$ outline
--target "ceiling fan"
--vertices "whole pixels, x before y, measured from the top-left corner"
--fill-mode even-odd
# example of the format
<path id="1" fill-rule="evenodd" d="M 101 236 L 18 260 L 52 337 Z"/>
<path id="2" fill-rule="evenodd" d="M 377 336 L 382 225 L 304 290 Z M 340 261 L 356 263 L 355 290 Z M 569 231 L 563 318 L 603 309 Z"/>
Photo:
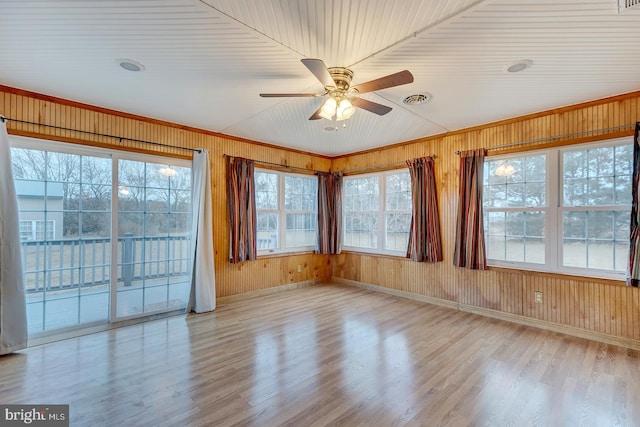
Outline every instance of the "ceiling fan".
<path id="1" fill-rule="evenodd" d="M 393 108 L 358 97 L 361 94 L 406 84 L 413 82 L 413 74 L 406 70 L 350 87 L 354 72 L 344 67 L 327 67 L 321 59 L 306 58 L 301 61 L 324 86 L 324 93 L 261 93 L 260 97 L 318 97 L 329 96 L 322 106 L 312 114 L 309 120 L 317 120 L 323 118 L 331 120 L 335 117 L 337 121 L 348 119 L 355 111 L 356 107 L 381 115 L 387 114 Z"/>

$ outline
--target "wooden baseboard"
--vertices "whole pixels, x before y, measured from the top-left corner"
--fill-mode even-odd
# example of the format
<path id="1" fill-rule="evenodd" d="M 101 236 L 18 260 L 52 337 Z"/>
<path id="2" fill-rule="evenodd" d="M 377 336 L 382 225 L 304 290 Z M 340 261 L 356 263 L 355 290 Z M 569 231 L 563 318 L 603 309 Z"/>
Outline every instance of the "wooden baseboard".
<path id="1" fill-rule="evenodd" d="M 332 283 L 342 284 L 356 287 L 397 296 L 419 301 L 435 305 L 454 309 L 458 310 L 458 303 L 455 302 L 408 292 L 379 286 L 347 279 L 339 278 L 331 278 Z"/>
<path id="2" fill-rule="evenodd" d="M 357 287 L 400 297 L 406 298 L 470 313 L 546 330 L 604 343 L 637 350 L 640 350 L 640 341 L 632 339 L 595 332 L 528 317 L 460 303 L 398 290 L 387 288 L 381 286 L 364 283 L 346 279 L 337 278 L 333 278 L 332 281 L 334 283 Z"/>
<path id="3" fill-rule="evenodd" d="M 323 282 L 318 279 L 312 279 L 306 281 L 298 282 L 285 285 L 277 286 L 259 290 L 245 293 L 226 296 L 216 298 L 216 306 L 227 304 L 234 302 L 278 293 L 314 285 Z"/>

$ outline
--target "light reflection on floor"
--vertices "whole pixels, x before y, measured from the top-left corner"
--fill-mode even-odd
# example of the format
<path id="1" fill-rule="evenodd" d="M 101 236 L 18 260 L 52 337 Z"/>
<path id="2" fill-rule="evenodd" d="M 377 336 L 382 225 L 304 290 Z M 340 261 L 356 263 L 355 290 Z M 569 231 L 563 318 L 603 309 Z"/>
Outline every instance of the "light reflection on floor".
<path id="1" fill-rule="evenodd" d="M 320 369 L 317 359 L 316 325 L 313 317 L 304 317 L 298 321 L 284 325 L 282 329 L 276 330 L 265 330 L 254 337 L 254 362 L 253 371 L 254 384 L 249 402 L 253 407 L 276 396 L 285 401 L 289 398 L 294 399 L 297 395 L 287 396 L 293 386 L 305 381 L 309 382 L 308 386 L 314 389 L 316 388 L 317 375 Z"/>

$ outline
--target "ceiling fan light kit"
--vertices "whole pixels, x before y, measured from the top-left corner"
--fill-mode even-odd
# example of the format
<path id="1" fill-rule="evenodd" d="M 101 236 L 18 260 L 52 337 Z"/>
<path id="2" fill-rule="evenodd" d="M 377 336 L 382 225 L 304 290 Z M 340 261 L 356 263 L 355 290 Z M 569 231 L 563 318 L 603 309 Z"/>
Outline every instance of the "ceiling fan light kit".
<path id="1" fill-rule="evenodd" d="M 342 121 L 352 117 L 357 107 L 379 115 L 387 114 L 392 108 L 358 97 L 359 94 L 370 92 L 402 85 L 413 82 L 413 75 L 407 70 L 403 71 L 351 87 L 351 82 L 354 74 L 352 70 L 342 67 L 335 67 L 327 68 L 323 61 L 319 59 L 306 58 L 301 61 L 324 86 L 325 92 L 320 94 L 314 93 L 292 93 L 288 94 L 270 93 L 261 93 L 260 97 L 321 97 L 329 95 L 328 99 L 313 113 L 309 120 L 316 120 L 324 118 L 330 120 Z"/>
<path id="2" fill-rule="evenodd" d="M 343 98 L 338 104 L 336 121 L 346 120 L 351 117 L 355 112 L 355 108 L 351 102 L 347 98 Z"/>
<path id="3" fill-rule="evenodd" d="M 333 95 L 325 101 L 320 111 L 319 116 L 326 119 L 331 120 L 336 116 L 336 121 L 341 121 L 350 118 L 355 112 L 355 107 L 346 97 L 339 95 Z"/>
<path id="4" fill-rule="evenodd" d="M 324 103 L 319 114 L 322 118 L 328 119 L 331 120 L 334 115 L 335 115 L 337 107 L 337 100 L 333 97 L 329 97 Z"/>

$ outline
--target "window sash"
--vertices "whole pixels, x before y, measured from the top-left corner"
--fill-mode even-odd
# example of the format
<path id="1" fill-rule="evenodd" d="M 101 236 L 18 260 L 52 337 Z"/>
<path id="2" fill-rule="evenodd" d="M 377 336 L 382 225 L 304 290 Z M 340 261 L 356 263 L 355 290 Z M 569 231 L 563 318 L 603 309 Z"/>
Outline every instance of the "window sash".
<path id="1" fill-rule="evenodd" d="M 45 220 L 19 220 L 19 230 L 21 241 L 33 241 L 54 240 L 55 236 L 55 220 L 46 220 L 46 228 L 45 225 Z"/>
<path id="2" fill-rule="evenodd" d="M 255 174 L 270 174 L 276 176 L 276 202 L 273 209 L 261 209 L 256 205 L 257 216 L 271 214 L 275 219 L 276 226 L 272 232 L 259 230 L 257 238 L 258 256 L 262 256 L 270 254 L 298 252 L 313 250 L 316 246 L 317 230 L 317 177 L 301 174 L 296 174 L 256 168 Z M 314 209 L 287 209 L 286 177 L 307 180 L 302 183 L 302 190 L 290 194 L 294 197 L 301 197 L 307 200 L 302 200 L 300 204 L 309 206 L 309 202 Z M 313 218 L 307 221 L 309 228 L 288 228 L 288 218 L 296 217 L 300 215 L 307 215 Z"/>
<path id="3" fill-rule="evenodd" d="M 346 177 L 343 192 L 343 249 L 359 252 L 384 254 L 404 257 L 407 251 L 408 243 L 408 232 L 394 231 L 388 228 L 388 217 L 408 215 L 408 224 L 402 224 L 401 229 L 409 229 L 412 212 L 411 200 L 404 204 L 408 209 L 397 209 L 399 201 L 392 203 L 392 199 L 405 192 L 411 198 L 410 179 L 408 170 L 396 170 L 392 171 Z M 393 175 L 407 175 L 402 177 L 404 183 L 409 185 L 407 191 L 391 191 L 387 184 L 387 178 Z M 354 228 L 353 223 L 357 220 L 363 222 L 368 218 L 371 228 Z M 375 202 L 369 210 L 362 210 L 362 199 Z M 361 180 L 352 191 L 348 181 Z M 367 183 L 377 187 L 377 194 L 374 188 L 366 187 Z M 348 210 L 349 205 L 354 205 L 357 209 Z M 387 208 L 391 203 L 391 209 Z M 351 196 L 354 200 L 350 201 Z"/>
<path id="4" fill-rule="evenodd" d="M 496 207 L 494 203 L 487 203 L 485 191 L 484 210 L 485 242 L 487 247 L 487 261 L 488 265 L 597 277 L 620 279 L 625 276 L 625 257 L 622 253 L 623 239 L 609 238 L 576 239 L 584 241 L 584 247 L 570 246 L 566 243 L 572 238 L 565 238 L 566 228 L 563 219 L 567 213 L 581 213 L 585 215 L 610 212 L 622 214 L 630 211 L 630 204 L 622 203 L 613 196 L 609 204 L 575 206 L 570 204 L 565 205 L 564 154 L 609 147 L 622 147 L 633 142 L 628 137 L 614 140 L 576 146 L 533 151 L 509 155 L 488 157 L 486 162 L 492 162 L 543 154 L 547 156 L 546 188 L 546 205 L 541 207 L 527 206 Z M 530 214 L 537 211 L 544 212 L 545 217 L 544 230 L 544 262 L 530 262 L 510 259 L 506 256 L 499 258 L 490 258 L 492 246 L 500 235 L 494 233 L 488 228 L 489 217 L 497 213 L 512 214 Z M 593 257 L 591 261 L 587 258 L 584 263 L 576 262 L 576 255 L 579 251 Z M 589 249 L 599 254 L 605 251 L 603 256 L 609 257 L 610 261 L 604 262 L 601 257 L 589 253 Z M 622 177 L 620 182 L 627 183 L 623 173 L 616 175 Z M 505 251 L 511 258 L 515 258 L 514 253 Z M 613 266 L 612 269 L 602 267 L 607 265 Z M 609 249 L 604 248 L 605 244 L 609 244 Z M 630 153 L 625 148 L 621 152 Z"/>
<path id="5" fill-rule="evenodd" d="M 86 147 L 32 138 L 12 136 L 10 140 L 13 150 L 34 150 L 44 153 L 42 158 L 56 162 L 58 157 L 68 156 L 82 158 L 78 171 L 82 171 L 82 179 L 66 178 L 65 182 L 76 186 L 77 206 L 60 207 L 53 209 L 46 197 L 42 208 L 32 209 L 19 208 L 24 221 L 31 222 L 32 233 L 36 233 L 38 226 L 30 218 L 37 213 L 42 213 L 47 221 L 46 234 L 54 237 L 54 241 L 46 245 L 36 242 L 23 241 L 22 249 L 24 262 L 30 338 L 96 324 L 123 320 L 116 312 L 116 305 L 122 274 L 119 264 L 121 259 L 117 247 L 120 242 L 117 225 L 119 193 L 124 190 L 117 181 L 117 161 L 122 160 L 136 160 L 156 165 L 166 165 L 167 161 L 178 168 L 191 168 L 191 161 L 94 147 Z M 160 259 L 155 259 L 156 251 L 146 253 L 145 262 L 166 267 L 163 273 L 169 274 L 168 286 L 188 287 L 190 282 L 176 283 L 176 274 L 187 275 L 191 254 L 180 255 L 175 242 L 167 246 Z M 101 219 L 108 229 L 107 236 L 96 234 L 85 234 L 83 214 Z M 90 177 L 91 169 L 82 169 L 85 158 L 105 166 L 104 173 L 111 177 L 104 182 L 99 182 Z M 63 222 L 51 227 L 52 217 L 59 215 L 72 215 L 73 224 L 78 219 L 78 229 L 71 231 L 72 237 L 59 236 L 64 233 Z M 140 317 L 181 308 L 169 305 L 173 303 L 167 300 L 167 306 L 144 306 L 144 311 L 126 318 Z M 174 206 L 168 205 L 166 216 L 172 214 L 191 219 L 191 196 L 183 192 L 182 196 L 188 196 L 188 207 L 180 205 L 174 214 Z M 100 206 L 84 206 L 85 197 L 94 197 L 83 190 L 98 190 L 103 192 L 101 197 L 108 202 Z M 183 301 L 185 307 L 189 295 L 174 287 L 170 289 L 171 301 Z M 44 182 L 45 188 L 52 183 L 57 183 L 46 169 L 35 181 Z M 162 286 L 154 286 L 144 290 L 148 302 L 152 302 Z M 182 246 L 189 246 L 189 236 L 176 236 Z M 62 289 L 55 298 L 48 298 L 49 288 Z M 191 183 L 185 183 L 186 192 L 190 193 Z M 177 263 L 181 263 L 186 269 L 176 270 Z M 157 241 L 159 236 L 152 236 L 150 240 Z M 174 231 L 173 224 L 169 229 L 169 234 Z M 58 314 L 65 315 L 63 320 Z"/>

